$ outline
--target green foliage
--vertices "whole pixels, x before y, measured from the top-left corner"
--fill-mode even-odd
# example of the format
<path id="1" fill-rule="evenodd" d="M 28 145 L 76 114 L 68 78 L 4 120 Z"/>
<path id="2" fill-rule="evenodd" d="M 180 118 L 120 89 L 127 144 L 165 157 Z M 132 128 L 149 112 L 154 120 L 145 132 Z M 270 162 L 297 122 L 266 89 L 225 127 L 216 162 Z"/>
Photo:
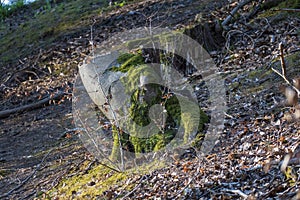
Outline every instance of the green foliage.
<path id="1" fill-rule="evenodd" d="M 50 10 L 52 6 L 51 5 L 50 0 L 45 0 L 46 4 L 45 2 L 44 9 L 46 10 Z"/>
<path id="2" fill-rule="evenodd" d="M 16 12 L 21 8 L 24 7 L 25 2 L 23 1 L 25 0 L 16 0 L 18 1 L 13 1 L 12 3 L 8 5 L 2 4 L 0 4 L 0 20 L 3 20 L 11 15 Z"/>
<path id="3" fill-rule="evenodd" d="M 121 1 L 123 2 L 114 2 L 114 5 L 118 7 L 123 7 L 126 3 L 126 1 Z"/>

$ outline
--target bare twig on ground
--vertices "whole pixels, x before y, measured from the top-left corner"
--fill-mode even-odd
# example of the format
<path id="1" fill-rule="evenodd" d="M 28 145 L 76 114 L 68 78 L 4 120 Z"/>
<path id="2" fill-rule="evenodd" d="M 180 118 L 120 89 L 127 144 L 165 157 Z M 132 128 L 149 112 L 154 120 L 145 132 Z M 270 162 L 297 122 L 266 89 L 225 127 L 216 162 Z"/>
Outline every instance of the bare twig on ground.
<path id="1" fill-rule="evenodd" d="M 296 9 L 286 8 L 280 8 L 278 9 L 274 9 L 271 11 L 280 11 L 293 12 L 300 12 L 300 9 Z"/>
<path id="2" fill-rule="evenodd" d="M 45 160 L 48 156 L 55 148 L 53 148 L 49 150 L 47 154 L 43 157 L 41 161 L 37 166 L 35 170 L 20 183 L 19 185 L 12 189 L 8 192 L 0 196 L 0 199 L 2 199 L 9 196 L 10 195 L 15 191 L 19 189 L 29 181 L 36 173 L 41 167 Z"/>
<path id="3" fill-rule="evenodd" d="M 124 196 L 120 199 L 125 199 L 135 192 L 141 185 L 144 179 L 148 180 L 147 179 L 147 176 L 143 175 L 145 176 L 141 176 L 143 177 L 139 180 L 139 182 L 136 187 L 129 192 Z"/>
<path id="4" fill-rule="evenodd" d="M 240 195 L 243 199 L 247 199 L 248 197 L 248 195 L 244 193 L 240 190 L 232 189 L 223 189 L 223 191 L 229 192 Z"/>
<path id="5" fill-rule="evenodd" d="M 119 169 L 114 169 L 103 163 L 104 164 L 100 163 L 100 164 L 109 168 L 115 171 L 119 172 L 123 172 L 125 169 L 124 157 L 122 145 L 121 140 L 121 135 L 118 122 L 115 111 L 114 111 L 109 99 L 108 94 L 105 93 L 103 85 L 101 83 L 101 77 L 102 77 L 97 70 L 95 65 L 93 65 L 95 74 L 96 74 L 97 79 L 97 83 L 99 84 L 102 94 L 104 94 L 105 100 L 110 110 L 117 128 L 119 147 L 121 162 L 121 170 L 118 165 L 117 168 Z M 94 46 L 93 29 L 96 22 L 95 18 L 93 21 L 93 23 L 90 27 L 91 36 L 90 41 L 90 43 L 92 47 L 92 56 L 93 54 L 92 62 L 95 63 L 95 51 Z M 97 144 L 91 136 L 89 134 L 89 136 L 93 141 L 98 150 Z M 106 159 L 111 163 L 114 165 L 112 166 L 116 166 L 114 162 L 110 159 Z M 102 154 L 102 151 L 98 151 L 101 152 Z M 88 133 L 88 131 L 85 132 Z"/>

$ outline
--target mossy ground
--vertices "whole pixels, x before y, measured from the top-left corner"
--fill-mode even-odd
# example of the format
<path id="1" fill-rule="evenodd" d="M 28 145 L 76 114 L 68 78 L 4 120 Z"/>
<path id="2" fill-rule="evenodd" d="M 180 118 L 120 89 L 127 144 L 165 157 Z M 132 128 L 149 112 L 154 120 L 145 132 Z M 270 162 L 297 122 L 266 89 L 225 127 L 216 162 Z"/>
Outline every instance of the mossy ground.
<path id="1" fill-rule="evenodd" d="M 57 187 L 48 192 L 47 192 L 46 196 L 50 199 L 55 198 L 56 194 L 62 195 L 67 199 L 71 199 L 75 194 L 78 199 L 94 198 L 101 195 L 104 191 L 108 190 L 111 185 L 119 184 L 128 178 L 128 174 L 124 172 L 122 173 L 118 173 L 111 170 L 101 165 L 100 165 L 93 168 L 84 174 L 78 174 L 73 176 L 69 178 L 65 178 Z M 90 162 L 86 161 L 80 167 L 80 171 L 84 171 L 89 163 Z M 127 185 L 127 189 L 130 189 L 130 185 Z"/>
<path id="2" fill-rule="evenodd" d="M 60 40 L 65 37 L 80 30 L 89 29 L 90 25 L 92 24 L 91 19 L 100 17 L 104 13 L 116 8 L 120 5 L 116 5 L 111 7 L 108 6 L 108 1 L 104 0 L 85 0 L 87 1 L 76 0 L 58 1 L 47 5 L 44 0 L 39 0 L 24 6 L 12 13 L 11 19 L 18 18 L 18 13 L 28 13 L 23 16 L 21 21 L 16 23 L 3 21 L 0 24 L 0 32 L 1 36 L 0 45 L 0 67 L 9 64 L 13 64 L 20 59 L 38 52 L 42 49 L 46 49 L 55 44 L 55 42 Z M 133 1 L 126 1 L 128 4 L 139 0 L 135 0 Z"/>
<path id="3" fill-rule="evenodd" d="M 137 176 L 149 173 L 152 170 L 159 169 L 165 166 L 160 163 L 154 163 L 144 164 L 138 168 L 132 169 L 125 172 L 118 172 L 111 170 L 104 166 L 100 165 L 94 167 L 88 171 L 85 170 L 90 163 L 90 161 L 86 161 L 80 165 L 80 169 L 76 169 L 77 173 L 78 171 L 82 172 L 86 171 L 86 173 L 79 173 L 67 178 L 63 179 L 60 184 L 51 190 L 46 193 L 41 193 L 40 196 L 49 199 L 55 199 L 57 196 L 62 197 L 62 195 L 64 199 L 73 199 L 75 195 L 77 199 L 83 199 L 104 198 L 104 192 L 108 191 L 112 187 L 117 185 L 127 191 L 131 191 L 135 186 L 136 188 L 136 183 L 129 182 L 126 180 L 133 180 Z M 70 172 L 70 174 L 74 172 Z"/>
<path id="4" fill-rule="evenodd" d="M 267 10 L 259 15 L 258 18 L 264 18 L 264 17 L 268 18 L 273 17 L 271 18 L 276 18 L 277 21 L 281 20 L 285 18 L 289 15 L 294 15 L 299 17 L 300 16 L 299 12 L 285 11 L 281 10 L 284 9 L 299 9 L 300 7 L 300 1 L 298 0 L 288 0 L 284 1 L 280 1 L 282 2 L 278 4 L 274 0 L 273 2 L 278 5 L 273 6 L 268 4 L 272 4 L 272 1 L 269 2 L 271 3 L 265 3 L 263 7 L 263 9 L 267 9 Z M 268 8 L 271 7 L 271 9 Z M 279 0 L 278 2 L 280 2 Z"/>

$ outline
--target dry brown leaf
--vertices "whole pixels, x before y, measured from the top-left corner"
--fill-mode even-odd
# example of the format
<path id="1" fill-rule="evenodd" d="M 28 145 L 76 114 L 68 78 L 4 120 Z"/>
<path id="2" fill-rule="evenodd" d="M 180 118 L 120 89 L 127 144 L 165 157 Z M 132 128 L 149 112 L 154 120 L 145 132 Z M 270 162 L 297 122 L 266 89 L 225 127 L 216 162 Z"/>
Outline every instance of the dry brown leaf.
<path id="1" fill-rule="evenodd" d="M 293 106 L 297 104 L 298 102 L 298 97 L 296 91 L 288 87 L 286 87 L 285 90 L 285 95 L 287 99 L 287 104 Z"/>
<path id="2" fill-rule="evenodd" d="M 297 108 L 294 113 L 294 118 L 298 120 L 299 118 L 300 120 L 300 108 Z"/>
<path id="3" fill-rule="evenodd" d="M 293 79 L 293 83 L 295 87 L 299 90 L 300 90 L 300 77 Z"/>

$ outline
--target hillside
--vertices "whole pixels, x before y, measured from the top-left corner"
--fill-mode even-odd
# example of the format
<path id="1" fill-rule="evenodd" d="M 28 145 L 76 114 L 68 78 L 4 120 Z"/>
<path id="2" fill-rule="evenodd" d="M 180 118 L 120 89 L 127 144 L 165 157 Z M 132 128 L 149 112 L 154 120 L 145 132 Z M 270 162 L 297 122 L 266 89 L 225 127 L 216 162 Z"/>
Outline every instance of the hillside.
<path id="1" fill-rule="evenodd" d="M 110 6 L 107 1 L 91 0 L 55 0 L 46 4 L 41 0 L 19 8 L 9 16 L 1 21 L 0 32 L 0 153 L 0 199 L 156 199 L 300 199 L 299 185 L 300 173 L 300 107 L 298 98 L 286 87 L 300 76 L 300 39 L 299 0 L 280 1 L 276 0 L 246 1 L 174 0 L 137 0 L 119 1 Z M 78 69 L 102 43 L 120 32 L 144 27 L 165 28 L 182 31 L 200 43 L 209 53 L 217 68 L 217 73 L 224 81 L 226 92 L 226 106 L 224 126 L 212 150 L 204 156 L 198 158 L 188 150 L 184 157 L 176 158 L 168 166 L 153 168 L 146 166 L 136 171 L 117 172 L 102 165 L 85 147 L 79 138 L 80 132 L 76 128 L 73 120 L 72 105 L 73 86 L 79 72 Z M 205 112 L 212 119 L 213 108 L 208 105 L 209 94 L 203 89 L 197 95 Z M 280 72 L 285 60 L 286 76 L 282 77 L 273 70 Z M 283 47 L 281 57 L 279 47 Z M 292 101 L 292 105 L 288 105 L 286 101 Z M 204 126 L 209 130 L 209 122 Z"/>

